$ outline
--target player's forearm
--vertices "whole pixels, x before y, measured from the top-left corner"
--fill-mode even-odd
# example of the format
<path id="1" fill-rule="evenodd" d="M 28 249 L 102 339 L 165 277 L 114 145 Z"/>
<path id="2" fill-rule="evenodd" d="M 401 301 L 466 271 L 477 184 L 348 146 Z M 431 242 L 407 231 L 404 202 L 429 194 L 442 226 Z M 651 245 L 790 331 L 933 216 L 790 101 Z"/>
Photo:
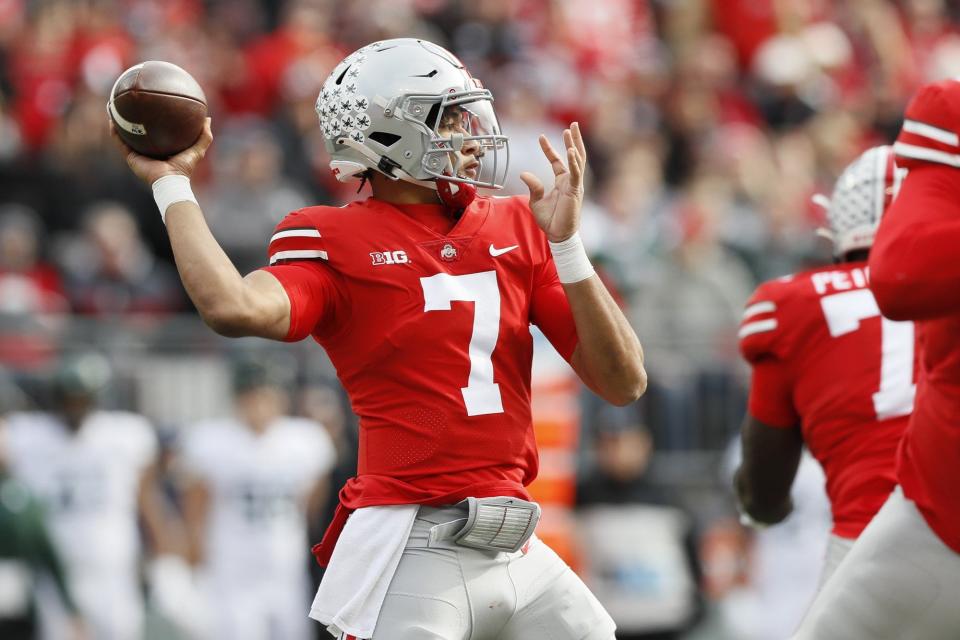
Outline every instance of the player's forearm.
<path id="1" fill-rule="evenodd" d="M 306 502 L 306 513 L 309 522 L 316 522 L 322 517 L 323 511 L 326 505 L 330 490 L 329 476 L 325 475 L 316 481 L 308 494 Z"/>
<path id="2" fill-rule="evenodd" d="M 742 509 L 754 520 L 767 524 L 774 524 L 786 518 L 792 510 L 791 489 L 799 464 L 803 448 L 803 438 L 798 428 L 777 428 L 761 422 L 749 414 L 745 420 L 741 434 L 742 452 L 742 462 L 734 477 L 734 486 Z"/>
<path id="3" fill-rule="evenodd" d="M 166 224 L 178 271 L 186 291 L 206 324 L 219 334 L 234 337 L 253 335 L 277 339 L 284 338 L 288 322 L 289 305 L 283 305 L 282 292 L 255 290 L 250 283 L 256 274 L 243 278 L 211 233 L 198 206 L 189 202 L 178 202 L 167 209 Z"/>
<path id="4" fill-rule="evenodd" d="M 637 335 L 599 278 L 595 275 L 583 281 L 563 285 L 570 305 L 577 331 L 578 345 L 574 355 L 576 368 L 585 382 L 602 397 L 613 404 L 624 405 L 637 400 L 644 392 L 647 385 L 647 378 L 643 363 L 643 351 Z"/>
<path id="5" fill-rule="evenodd" d="M 210 504 L 210 496 L 207 488 L 201 481 L 193 480 L 188 483 L 182 496 L 184 523 L 187 546 L 187 560 L 193 566 L 199 566 L 203 564 L 205 557 L 206 527 Z"/>
<path id="6" fill-rule="evenodd" d="M 180 202 L 168 207 L 166 219 L 167 229 L 180 277 L 187 292 L 204 321 L 218 332 L 236 325 L 243 301 L 243 281 L 242 277 L 215 239 L 209 229 L 198 206 L 188 202 Z"/>
<path id="7" fill-rule="evenodd" d="M 783 521 L 791 512 L 793 508 L 789 487 L 780 487 L 772 491 L 770 487 L 762 488 L 755 480 L 754 475 L 749 468 L 742 466 L 736 470 L 734 478 L 734 487 L 741 510 L 756 522 L 766 525 L 776 524 Z"/>
<path id="8" fill-rule="evenodd" d="M 158 482 L 158 471 L 155 464 L 151 464 L 142 475 L 139 487 L 138 498 L 138 506 L 141 519 L 145 526 L 145 532 L 153 555 L 173 554 L 185 556 L 187 552 L 186 535 L 181 521 L 173 515 L 167 505 Z"/>

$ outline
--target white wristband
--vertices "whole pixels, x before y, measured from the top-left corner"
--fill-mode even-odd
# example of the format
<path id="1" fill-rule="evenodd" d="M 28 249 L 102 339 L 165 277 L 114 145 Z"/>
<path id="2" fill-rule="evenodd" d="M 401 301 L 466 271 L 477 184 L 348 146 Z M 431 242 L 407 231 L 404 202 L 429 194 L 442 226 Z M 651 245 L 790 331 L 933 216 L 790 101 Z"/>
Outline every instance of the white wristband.
<path id="1" fill-rule="evenodd" d="M 564 284 L 571 284 L 590 278 L 595 272 L 593 267 L 588 258 L 578 232 L 569 238 L 559 243 L 547 242 L 554 259 L 560 282 Z"/>
<path id="2" fill-rule="evenodd" d="M 186 201 L 198 204 L 192 191 L 189 178 L 182 175 L 167 175 L 156 180 L 152 185 L 153 194 L 164 224 L 167 208 L 173 204 Z"/>

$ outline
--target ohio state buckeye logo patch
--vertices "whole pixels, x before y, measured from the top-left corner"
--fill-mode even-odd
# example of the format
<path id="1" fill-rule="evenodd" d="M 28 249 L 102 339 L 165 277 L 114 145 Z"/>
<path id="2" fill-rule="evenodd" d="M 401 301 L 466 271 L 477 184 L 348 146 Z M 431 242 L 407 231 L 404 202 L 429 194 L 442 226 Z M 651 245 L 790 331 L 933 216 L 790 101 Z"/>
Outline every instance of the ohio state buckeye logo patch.
<path id="1" fill-rule="evenodd" d="M 450 262 L 457 260 L 459 257 L 459 252 L 456 246 L 451 243 L 445 243 L 440 250 L 439 254 L 442 260 Z"/>

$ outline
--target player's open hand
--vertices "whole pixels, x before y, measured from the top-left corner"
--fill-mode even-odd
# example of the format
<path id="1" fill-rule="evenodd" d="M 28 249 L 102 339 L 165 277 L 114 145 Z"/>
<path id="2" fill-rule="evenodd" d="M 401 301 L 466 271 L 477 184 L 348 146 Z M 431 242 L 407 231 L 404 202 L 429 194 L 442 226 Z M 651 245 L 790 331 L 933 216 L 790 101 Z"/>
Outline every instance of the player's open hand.
<path id="1" fill-rule="evenodd" d="M 211 118 L 207 117 L 201 136 L 191 147 L 171 157 L 164 159 L 156 159 L 140 154 L 125 144 L 116 131 L 114 123 L 110 122 L 111 135 L 121 151 L 124 155 L 128 165 L 135 175 L 149 185 L 165 175 L 183 175 L 190 178 L 199 162 L 203 158 L 213 139 L 211 125 Z"/>
<path id="2" fill-rule="evenodd" d="M 566 150 L 566 164 L 544 135 L 539 136 L 540 145 L 555 174 L 555 182 L 553 190 L 547 193 L 542 182 L 530 172 L 521 173 L 520 178 L 528 187 L 530 194 L 530 206 L 538 224 L 551 242 L 560 242 L 570 237 L 580 229 L 580 212 L 584 193 L 583 176 L 586 164 L 586 153 L 578 122 L 574 122 L 563 133 L 563 139 Z"/>

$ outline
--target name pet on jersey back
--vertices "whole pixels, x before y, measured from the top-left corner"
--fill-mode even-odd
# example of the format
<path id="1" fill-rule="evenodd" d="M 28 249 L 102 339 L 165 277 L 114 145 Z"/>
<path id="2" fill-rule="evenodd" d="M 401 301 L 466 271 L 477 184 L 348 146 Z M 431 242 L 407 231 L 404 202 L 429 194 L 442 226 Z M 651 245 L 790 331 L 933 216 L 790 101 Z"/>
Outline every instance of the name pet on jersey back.
<path id="1" fill-rule="evenodd" d="M 857 267 L 847 270 L 834 270 L 817 272 L 811 275 L 811 281 L 817 293 L 821 295 L 832 292 L 846 291 L 856 288 L 866 288 L 869 284 L 869 267 Z"/>

